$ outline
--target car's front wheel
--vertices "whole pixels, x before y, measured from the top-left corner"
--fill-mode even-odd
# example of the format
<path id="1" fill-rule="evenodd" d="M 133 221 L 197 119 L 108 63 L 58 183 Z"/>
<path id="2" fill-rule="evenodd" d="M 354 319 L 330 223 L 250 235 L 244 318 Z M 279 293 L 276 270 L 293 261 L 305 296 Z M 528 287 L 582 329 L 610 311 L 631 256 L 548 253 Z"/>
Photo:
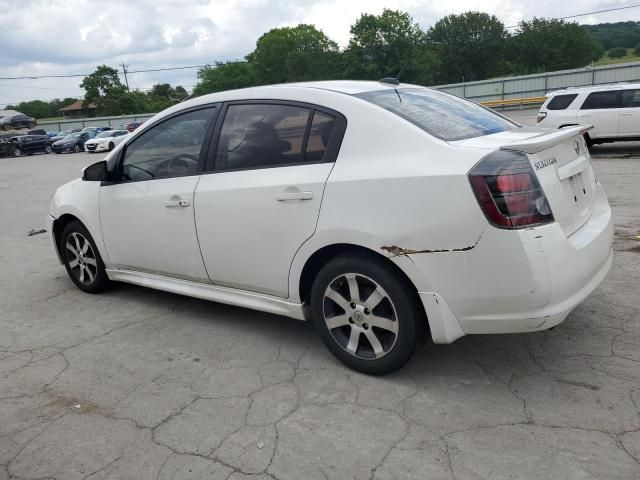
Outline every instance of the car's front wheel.
<path id="1" fill-rule="evenodd" d="M 16 157 L 18 157 L 22 156 L 22 151 L 19 147 L 15 147 L 13 151 L 13 155 Z"/>
<path id="2" fill-rule="evenodd" d="M 74 152 L 76 153 L 80 152 L 80 148 L 78 144 L 76 144 L 73 149 Z"/>
<path id="3" fill-rule="evenodd" d="M 114 143 L 110 142 L 108 146 L 108 151 L 112 151 L 115 147 Z"/>
<path id="4" fill-rule="evenodd" d="M 111 283 L 106 273 L 104 265 L 94 241 L 86 228 L 79 221 L 73 221 L 66 226 L 62 233 L 60 246 L 61 256 L 68 274 L 73 282 L 83 291 L 91 293 L 98 293 L 109 287 Z"/>
<path id="5" fill-rule="evenodd" d="M 45 152 L 46 154 L 50 154 L 52 153 L 52 149 L 51 145 L 46 145 L 45 148 Z"/>
<path id="6" fill-rule="evenodd" d="M 402 367 L 409 359 L 423 336 L 425 320 L 417 299 L 406 279 L 382 259 L 360 254 L 340 255 L 327 263 L 319 272 L 312 287 L 311 304 L 314 323 L 324 343 L 337 358 L 351 368 L 364 373 L 378 375 L 390 373 Z"/>

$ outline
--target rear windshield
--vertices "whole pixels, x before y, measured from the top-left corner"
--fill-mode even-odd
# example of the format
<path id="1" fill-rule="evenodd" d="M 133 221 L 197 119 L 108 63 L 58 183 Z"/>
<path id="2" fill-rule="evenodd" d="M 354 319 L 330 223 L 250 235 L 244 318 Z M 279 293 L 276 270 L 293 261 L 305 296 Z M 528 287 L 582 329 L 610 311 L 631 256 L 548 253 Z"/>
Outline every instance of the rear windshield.
<path id="1" fill-rule="evenodd" d="M 565 95 L 557 95 L 552 98 L 549 102 L 546 108 L 549 110 L 563 110 L 567 108 L 573 101 L 577 96 L 577 94 L 567 94 Z"/>
<path id="2" fill-rule="evenodd" d="M 477 104 L 451 95 L 429 89 L 417 88 L 399 88 L 361 93 L 356 96 L 375 104 L 403 118 L 421 128 L 430 134 L 445 141 L 453 141 L 493 134 L 517 128 L 516 124 Z"/>

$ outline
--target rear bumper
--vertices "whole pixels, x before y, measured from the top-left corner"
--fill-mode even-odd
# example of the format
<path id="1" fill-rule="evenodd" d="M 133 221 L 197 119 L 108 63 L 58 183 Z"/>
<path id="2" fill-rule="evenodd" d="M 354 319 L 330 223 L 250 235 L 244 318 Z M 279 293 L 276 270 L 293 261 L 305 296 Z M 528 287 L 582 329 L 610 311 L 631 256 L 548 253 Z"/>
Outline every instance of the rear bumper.
<path id="1" fill-rule="evenodd" d="M 449 343 L 462 334 L 515 333 L 543 330 L 561 323 L 573 309 L 589 295 L 605 277 L 612 265 L 613 222 L 611 211 L 604 191 L 598 184 L 596 201 L 590 220 L 568 238 L 557 223 L 518 231 L 507 231 L 488 227 L 475 249 L 464 252 L 411 255 L 411 259 L 430 281 L 433 292 L 422 292 L 421 296 L 431 323 L 431 318 L 444 318 L 449 324 L 445 331 L 456 331 L 455 322 L 460 330 L 457 335 L 447 335 L 433 340 L 439 343 Z M 437 294 L 437 302 L 428 302 L 429 294 Z"/>

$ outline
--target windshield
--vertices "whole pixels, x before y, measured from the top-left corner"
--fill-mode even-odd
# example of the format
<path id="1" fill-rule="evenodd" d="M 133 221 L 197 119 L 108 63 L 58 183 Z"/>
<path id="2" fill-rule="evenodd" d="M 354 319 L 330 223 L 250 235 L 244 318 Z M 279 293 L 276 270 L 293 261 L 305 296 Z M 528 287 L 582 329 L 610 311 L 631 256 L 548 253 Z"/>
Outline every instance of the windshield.
<path id="1" fill-rule="evenodd" d="M 424 88 L 400 88 L 367 92 L 354 95 L 390 111 L 421 128 L 430 134 L 445 141 L 454 141 L 497 133 L 517 128 L 517 125 L 481 106 L 467 100 L 437 91 Z"/>
<path id="2" fill-rule="evenodd" d="M 106 131 L 97 135 L 95 138 L 105 138 L 110 137 L 113 135 L 113 131 Z"/>

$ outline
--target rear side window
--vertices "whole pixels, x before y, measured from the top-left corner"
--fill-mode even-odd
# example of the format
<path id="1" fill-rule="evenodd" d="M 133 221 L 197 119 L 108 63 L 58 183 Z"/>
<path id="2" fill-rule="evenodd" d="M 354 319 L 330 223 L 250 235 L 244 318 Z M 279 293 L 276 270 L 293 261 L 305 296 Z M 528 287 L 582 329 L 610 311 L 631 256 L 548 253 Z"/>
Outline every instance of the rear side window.
<path id="1" fill-rule="evenodd" d="M 327 148 L 335 122 L 335 118 L 330 115 L 316 111 L 314 114 L 310 129 L 305 155 L 305 161 L 310 162 L 321 162 L 326 161 Z"/>
<path id="2" fill-rule="evenodd" d="M 593 92 L 587 97 L 581 108 L 582 109 L 606 109 L 619 108 L 619 91 L 603 91 L 599 92 Z"/>
<path id="3" fill-rule="evenodd" d="M 573 101 L 577 96 L 577 94 L 567 94 L 565 95 L 557 95 L 552 98 L 549 102 L 546 108 L 549 110 L 563 110 L 567 108 Z"/>
<path id="4" fill-rule="evenodd" d="M 227 109 L 218 144 L 216 158 L 216 168 L 221 170 L 271 167 L 290 164 L 297 164 L 305 161 L 305 143 L 311 112 L 308 108 L 288 105 L 264 104 L 243 104 L 239 105 L 230 105 Z M 315 154 L 322 156 L 321 145 L 317 145 Z M 315 128 L 319 131 L 320 125 Z"/>
<path id="5" fill-rule="evenodd" d="M 623 107 L 628 108 L 640 108 L 640 90 L 623 90 Z"/>
<path id="6" fill-rule="evenodd" d="M 453 141 L 493 134 L 517 128 L 516 124 L 475 103 L 447 94 L 428 89 L 418 88 L 401 88 L 367 92 L 354 95 L 375 104 L 399 116 L 421 128 L 431 135 L 446 141 Z"/>

